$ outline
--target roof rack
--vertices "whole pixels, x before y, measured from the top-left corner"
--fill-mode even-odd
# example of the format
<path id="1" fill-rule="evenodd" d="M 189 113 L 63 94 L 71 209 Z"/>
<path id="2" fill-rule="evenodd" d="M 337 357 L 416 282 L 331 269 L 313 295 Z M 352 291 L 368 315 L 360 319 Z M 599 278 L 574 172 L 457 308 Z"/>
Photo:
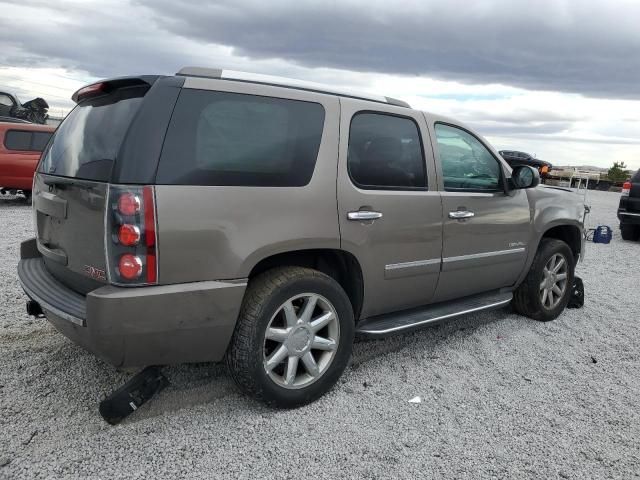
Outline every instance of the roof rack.
<path id="1" fill-rule="evenodd" d="M 184 67 L 176 75 L 183 76 L 222 79 L 269 85 L 280 86 L 301 90 L 323 93 L 352 98 L 372 101 L 407 108 L 411 108 L 409 104 L 403 101 L 390 97 L 376 95 L 366 93 L 354 92 L 344 89 L 337 89 L 323 84 L 275 76 L 211 68 L 195 67 Z"/>

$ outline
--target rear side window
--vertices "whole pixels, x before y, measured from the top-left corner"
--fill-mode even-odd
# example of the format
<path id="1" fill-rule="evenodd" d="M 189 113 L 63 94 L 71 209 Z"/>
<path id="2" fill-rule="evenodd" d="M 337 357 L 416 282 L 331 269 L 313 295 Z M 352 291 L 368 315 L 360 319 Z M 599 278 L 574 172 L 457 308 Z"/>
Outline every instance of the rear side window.
<path id="1" fill-rule="evenodd" d="M 112 168 L 121 145 L 133 118 L 141 105 L 142 97 L 146 92 L 146 88 L 137 87 L 117 90 L 112 94 L 81 102 L 65 119 L 57 130 L 52 142 L 43 157 L 40 167 L 40 172 L 53 175 L 100 181 L 109 181 Z"/>
<path id="2" fill-rule="evenodd" d="M 426 185 L 425 162 L 418 127 L 412 119 L 379 113 L 357 113 L 352 119 L 349 136 L 348 165 L 349 174 L 354 184 L 363 189 L 424 189 Z"/>
<path id="3" fill-rule="evenodd" d="M 5 106 L 12 106 L 15 104 L 14 103 L 11 98 L 7 95 L 3 94 L 0 94 L 0 105 Z"/>
<path id="4" fill-rule="evenodd" d="M 36 132 L 17 130 L 10 130 L 6 132 L 4 144 L 8 150 L 31 151 L 39 152 L 43 151 L 52 135 L 52 133 L 46 132 Z"/>
<path id="5" fill-rule="evenodd" d="M 313 173 L 322 136 L 324 120 L 324 108 L 320 104 L 293 100 L 224 92 L 184 89 L 181 93 L 175 108 L 165 140 L 156 179 L 157 184 L 211 185 L 226 186 L 302 186 L 308 184 Z"/>

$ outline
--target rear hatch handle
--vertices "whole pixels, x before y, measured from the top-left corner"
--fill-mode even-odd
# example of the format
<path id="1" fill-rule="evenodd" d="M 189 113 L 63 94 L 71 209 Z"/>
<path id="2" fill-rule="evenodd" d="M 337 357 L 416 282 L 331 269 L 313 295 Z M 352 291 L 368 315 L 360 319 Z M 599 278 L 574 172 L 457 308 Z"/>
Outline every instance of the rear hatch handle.
<path id="1" fill-rule="evenodd" d="M 37 245 L 38 250 L 42 255 L 51 260 L 62 265 L 66 266 L 68 262 L 68 258 L 66 253 L 62 249 L 49 246 L 45 244 L 38 240 Z"/>

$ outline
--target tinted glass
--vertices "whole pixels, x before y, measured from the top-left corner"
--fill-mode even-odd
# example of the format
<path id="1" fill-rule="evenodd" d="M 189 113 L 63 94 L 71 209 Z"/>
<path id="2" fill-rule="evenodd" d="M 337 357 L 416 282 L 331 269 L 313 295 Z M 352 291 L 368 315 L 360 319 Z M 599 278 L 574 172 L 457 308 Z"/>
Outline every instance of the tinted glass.
<path id="1" fill-rule="evenodd" d="M 322 135 L 324 121 L 324 109 L 320 104 L 293 100 L 232 93 L 185 89 L 181 93 L 172 117 L 161 156 L 156 182 L 160 184 L 216 185 L 225 186 L 304 186 L 310 181 L 315 166 Z"/>
<path id="2" fill-rule="evenodd" d="M 462 190 L 479 191 L 487 190 L 492 191 L 498 190 L 501 176 L 501 167 L 497 160 L 481 142 L 472 135 L 462 129 L 442 124 L 436 124 L 435 128 L 439 154 L 443 174 L 445 190 L 454 191 Z"/>
<path id="3" fill-rule="evenodd" d="M 41 172 L 54 175 L 101 181 L 109 181 L 112 167 L 128 128 L 141 103 L 145 90 L 138 88 L 130 88 L 117 91 L 108 96 L 82 102 L 67 116 L 58 129 L 50 146 L 43 157 L 40 167 Z"/>
<path id="4" fill-rule="evenodd" d="M 640 183 L 640 170 L 639 170 L 633 175 L 632 180 L 632 182 L 635 183 Z"/>
<path id="5" fill-rule="evenodd" d="M 408 118 L 375 113 L 360 113 L 353 117 L 350 128 L 348 158 L 348 169 L 352 181 L 361 188 L 370 189 L 401 189 L 426 188 L 425 164 L 418 127 L 414 121 Z"/>
<path id="6" fill-rule="evenodd" d="M 0 105 L 9 106 L 13 106 L 13 102 L 9 96 L 2 94 L 0 94 Z"/>
<path id="7" fill-rule="evenodd" d="M 32 140 L 31 149 L 35 151 L 43 151 L 52 135 L 52 133 L 44 132 L 32 132 Z"/>
<path id="8" fill-rule="evenodd" d="M 6 132 L 4 144 L 8 150 L 14 150 L 27 151 L 31 150 L 32 132 L 26 131 L 14 130 L 10 130 Z"/>

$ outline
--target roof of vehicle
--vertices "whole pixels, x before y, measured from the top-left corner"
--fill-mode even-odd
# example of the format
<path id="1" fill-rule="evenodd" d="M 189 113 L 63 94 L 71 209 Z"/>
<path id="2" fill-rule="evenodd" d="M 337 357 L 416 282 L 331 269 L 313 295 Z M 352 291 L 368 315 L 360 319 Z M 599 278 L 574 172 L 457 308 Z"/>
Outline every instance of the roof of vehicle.
<path id="1" fill-rule="evenodd" d="M 27 120 L 17 118 L 13 117 L 4 116 L 0 116 L 0 122 L 15 123 L 32 123 Z"/>
<path id="2" fill-rule="evenodd" d="M 38 124 L 32 123 L 19 123 L 14 122 L 0 121 L 0 131 L 12 130 L 35 131 L 42 131 L 51 132 L 55 131 L 56 127 L 55 126 Z"/>
<path id="3" fill-rule="evenodd" d="M 179 76 L 196 77 L 240 81 L 252 83 L 280 86 L 296 89 L 310 91 L 366 100 L 398 106 L 402 107 L 411 108 L 409 104 L 401 100 L 389 97 L 367 93 L 357 92 L 328 86 L 324 84 L 276 76 L 235 71 L 231 70 L 199 67 L 185 67 L 175 74 Z"/>
<path id="4" fill-rule="evenodd" d="M 541 159 L 535 157 L 525 152 L 509 150 L 500 150 L 499 153 L 504 159 L 508 161 L 526 163 L 533 164 L 539 166 L 545 165 L 551 168 L 552 164 L 551 163 Z"/>
<path id="5" fill-rule="evenodd" d="M 520 151 L 508 150 L 500 150 L 499 153 L 504 156 L 511 156 L 529 158 L 535 158 L 534 156 L 525 152 Z"/>

